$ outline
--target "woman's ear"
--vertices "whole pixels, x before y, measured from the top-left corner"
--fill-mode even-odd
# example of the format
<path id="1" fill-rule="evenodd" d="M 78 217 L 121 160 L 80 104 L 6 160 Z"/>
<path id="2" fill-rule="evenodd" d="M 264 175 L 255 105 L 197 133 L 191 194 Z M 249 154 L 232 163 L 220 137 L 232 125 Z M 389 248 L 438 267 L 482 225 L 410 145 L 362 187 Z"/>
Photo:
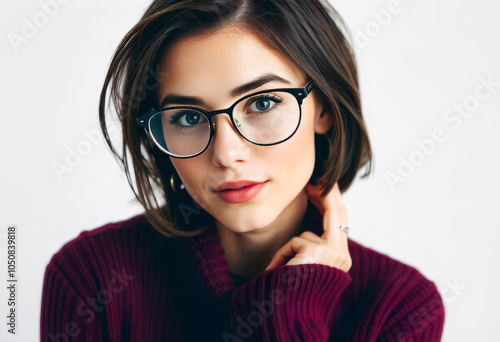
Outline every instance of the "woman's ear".
<path id="1" fill-rule="evenodd" d="M 315 133 L 320 134 L 324 134 L 332 127 L 333 123 L 333 114 L 330 107 L 322 105 L 318 111 L 320 113 L 316 115 L 315 128 Z"/>

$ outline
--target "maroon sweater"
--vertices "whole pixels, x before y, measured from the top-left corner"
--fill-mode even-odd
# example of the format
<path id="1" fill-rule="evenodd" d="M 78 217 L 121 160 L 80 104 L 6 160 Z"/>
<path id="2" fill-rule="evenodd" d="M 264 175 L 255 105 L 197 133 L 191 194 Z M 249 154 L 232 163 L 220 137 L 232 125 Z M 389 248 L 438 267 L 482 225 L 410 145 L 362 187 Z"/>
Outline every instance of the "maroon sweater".
<path id="1" fill-rule="evenodd" d="M 416 269 L 350 240 L 348 245 L 353 264 L 348 273 L 333 267 L 319 264 L 284 265 L 264 272 L 249 280 L 229 272 L 220 239 L 214 226 L 208 231 L 193 238 L 167 238 L 154 230 L 142 214 L 121 222 L 111 223 L 96 229 L 82 232 L 78 237 L 67 243 L 55 254 L 46 268 L 41 307 L 41 341 L 313 341 L 399 341 L 440 341 L 444 322 L 443 303 L 434 283 L 428 280 Z M 303 231 L 310 230 L 321 236 L 322 222 L 320 213 L 310 203 Z"/>

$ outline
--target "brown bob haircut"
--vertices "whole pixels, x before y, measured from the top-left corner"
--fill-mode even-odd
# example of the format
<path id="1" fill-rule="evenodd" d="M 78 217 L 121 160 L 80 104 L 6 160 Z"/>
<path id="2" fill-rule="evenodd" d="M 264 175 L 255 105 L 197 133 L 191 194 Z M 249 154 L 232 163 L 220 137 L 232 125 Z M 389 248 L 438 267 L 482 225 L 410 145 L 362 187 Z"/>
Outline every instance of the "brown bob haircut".
<path id="1" fill-rule="evenodd" d="M 99 111 L 100 125 L 107 143 L 125 173 L 136 198 L 145 209 L 145 215 L 154 228 L 167 237 L 185 237 L 197 235 L 207 230 L 211 217 L 186 191 L 174 191 L 169 184 L 173 174 L 180 181 L 168 156 L 159 150 L 150 140 L 144 129 L 137 124 L 136 118 L 153 108 L 158 108 L 157 89 L 159 82 L 169 81 L 160 76 L 159 66 L 162 56 L 172 44 L 189 35 L 208 34 L 228 25 L 239 25 L 249 30 L 257 36 L 272 50 L 282 55 L 304 72 L 316 85 L 322 95 L 321 100 L 333 117 L 333 125 L 325 135 L 315 135 L 316 160 L 311 182 L 323 184 L 323 195 L 327 194 L 337 181 L 342 193 L 351 185 L 359 169 L 368 166 L 363 178 L 370 174 L 372 166 L 372 153 L 366 128 L 362 116 L 357 70 L 354 53 L 343 32 L 349 32 L 336 10 L 325 0 L 159 0 L 152 3 L 141 19 L 127 34 L 116 49 L 108 70 L 100 96 Z M 108 108 L 112 104 L 120 122 L 123 136 L 121 154 L 114 148 L 108 133 L 105 115 L 109 87 L 110 102 Z M 134 172 L 137 190 L 132 182 L 131 168 Z"/>

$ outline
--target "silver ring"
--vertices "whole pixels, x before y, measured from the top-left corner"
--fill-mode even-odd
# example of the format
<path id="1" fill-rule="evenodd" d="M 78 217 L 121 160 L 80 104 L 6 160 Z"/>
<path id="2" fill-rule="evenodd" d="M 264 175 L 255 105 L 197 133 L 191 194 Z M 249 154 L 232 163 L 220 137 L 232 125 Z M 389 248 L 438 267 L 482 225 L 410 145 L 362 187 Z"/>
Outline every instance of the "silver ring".
<path id="1" fill-rule="evenodd" d="M 349 227 L 346 225 L 342 225 L 338 228 L 343 231 L 345 231 L 348 235 L 349 233 Z"/>

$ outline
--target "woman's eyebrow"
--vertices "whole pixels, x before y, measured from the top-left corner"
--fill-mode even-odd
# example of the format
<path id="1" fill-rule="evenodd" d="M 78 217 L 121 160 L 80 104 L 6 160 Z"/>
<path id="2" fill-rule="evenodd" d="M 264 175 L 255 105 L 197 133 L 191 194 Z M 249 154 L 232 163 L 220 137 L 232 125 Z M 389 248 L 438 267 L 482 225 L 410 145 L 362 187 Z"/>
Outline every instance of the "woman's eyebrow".
<path id="1" fill-rule="evenodd" d="M 236 97 L 259 87 L 265 84 L 270 82 L 275 81 L 287 84 L 292 84 L 287 80 L 274 74 L 269 73 L 261 76 L 254 80 L 240 86 L 232 90 L 229 94 L 232 97 Z M 187 105 L 202 106 L 207 107 L 206 103 L 202 99 L 198 97 L 186 96 L 174 93 L 170 93 L 165 96 L 160 104 L 160 108 L 172 103 L 179 104 Z"/>

